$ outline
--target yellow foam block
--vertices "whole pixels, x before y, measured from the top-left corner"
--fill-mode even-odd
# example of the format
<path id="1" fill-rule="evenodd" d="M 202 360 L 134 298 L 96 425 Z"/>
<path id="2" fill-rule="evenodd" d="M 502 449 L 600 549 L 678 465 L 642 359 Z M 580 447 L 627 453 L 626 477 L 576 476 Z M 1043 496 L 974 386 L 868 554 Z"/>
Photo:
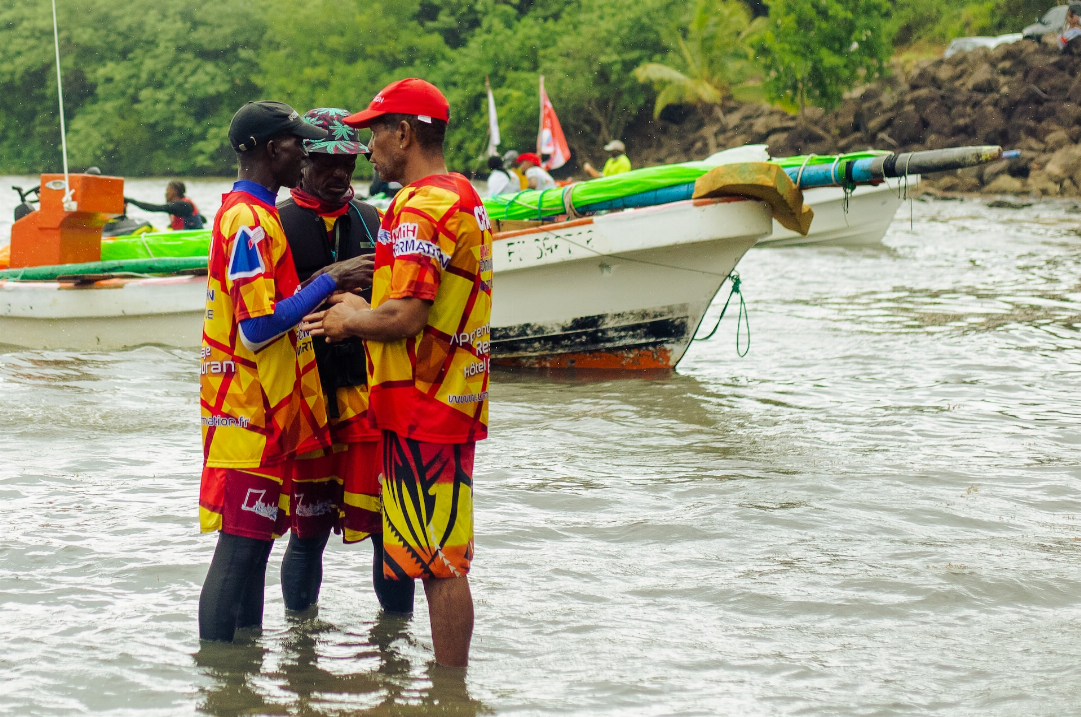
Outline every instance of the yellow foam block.
<path id="1" fill-rule="evenodd" d="M 803 204 L 802 192 L 779 165 L 763 162 L 750 162 L 717 166 L 695 182 L 694 198 L 714 198 L 724 196 L 741 196 L 759 199 L 770 205 L 774 217 L 783 227 L 807 236 L 813 217 L 813 209 Z"/>

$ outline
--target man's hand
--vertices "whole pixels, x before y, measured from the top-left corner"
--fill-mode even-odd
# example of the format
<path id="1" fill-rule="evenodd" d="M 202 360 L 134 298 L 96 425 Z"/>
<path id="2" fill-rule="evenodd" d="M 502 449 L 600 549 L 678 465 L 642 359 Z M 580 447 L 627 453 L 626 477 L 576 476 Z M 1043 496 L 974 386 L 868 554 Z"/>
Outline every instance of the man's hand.
<path id="1" fill-rule="evenodd" d="M 369 255 L 355 258 L 336 263 L 327 268 L 326 271 L 336 282 L 339 290 L 347 292 L 369 288 L 371 286 L 374 266 L 374 259 Z"/>
<path id="2" fill-rule="evenodd" d="M 347 320 L 358 312 L 370 309 L 368 302 L 356 294 L 339 292 L 328 298 L 327 303 L 331 304 L 330 309 L 312 313 L 305 317 L 300 328 L 314 336 L 324 336 L 328 342 L 334 342 L 342 340 L 350 336 L 346 329 Z"/>
<path id="3" fill-rule="evenodd" d="M 354 293 L 342 292 L 336 292 L 327 298 L 327 303 L 332 305 L 343 304 L 355 311 L 370 309 L 370 304 L 362 297 Z"/>
<path id="4" fill-rule="evenodd" d="M 595 169 L 588 161 L 582 166 L 583 170 L 593 178 L 599 178 L 603 175 Z"/>

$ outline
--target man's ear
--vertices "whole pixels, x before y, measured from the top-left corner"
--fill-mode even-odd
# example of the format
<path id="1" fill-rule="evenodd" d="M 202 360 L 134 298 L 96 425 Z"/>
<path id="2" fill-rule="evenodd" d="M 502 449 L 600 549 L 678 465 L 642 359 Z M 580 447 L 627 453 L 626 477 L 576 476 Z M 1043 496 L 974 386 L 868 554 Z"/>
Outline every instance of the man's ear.
<path id="1" fill-rule="evenodd" d="M 399 124 L 397 131 L 397 137 L 399 141 L 400 148 L 406 148 L 414 140 L 413 133 L 413 129 L 409 122 L 402 120 Z"/>

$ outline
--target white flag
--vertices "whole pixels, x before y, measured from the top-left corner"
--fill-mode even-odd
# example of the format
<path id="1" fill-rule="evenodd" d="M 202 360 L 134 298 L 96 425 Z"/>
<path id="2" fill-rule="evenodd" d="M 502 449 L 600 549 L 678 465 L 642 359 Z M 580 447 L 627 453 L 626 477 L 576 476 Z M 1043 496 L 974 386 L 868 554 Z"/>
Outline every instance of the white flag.
<path id="1" fill-rule="evenodd" d="M 486 78 L 486 84 L 488 103 L 489 129 L 489 143 L 488 152 L 489 156 L 498 156 L 498 152 L 497 148 L 501 141 L 496 108 L 493 94 L 487 76 Z"/>

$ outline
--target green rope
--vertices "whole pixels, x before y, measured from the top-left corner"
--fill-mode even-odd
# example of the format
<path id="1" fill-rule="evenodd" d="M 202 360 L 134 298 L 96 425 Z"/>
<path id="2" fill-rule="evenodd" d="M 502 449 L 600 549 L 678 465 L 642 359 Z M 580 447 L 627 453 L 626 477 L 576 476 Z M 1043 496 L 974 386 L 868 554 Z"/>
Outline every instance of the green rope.
<path id="1" fill-rule="evenodd" d="M 724 317 L 733 295 L 739 295 L 740 302 L 736 335 L 736 351 L 741 358 L 746 356 L 750 347 L 750 338 L 749 317 L 743 295 L 741 291 L 741 280 L 737 271 L 732 271 L 728 277 L 732 284 L 731 291 L 713 328 L 705 337 L 700 338 L 694 337 L 693 341 L 706 341 L 715 335 Z M 746 332 L 747 342 L 744 350 L 740 351 L 740 327 L 746 324 Z"/>
<path id="2" fill-rule="evenodd" d="M 517 204 L 532 209 L 533 207 L 525 202 L 518 201 L 519 196 L 531 190 L 526 189 L 520 191 L 506 199 L 502 198 L 507 195 L 498 195 L 488 200 L 494 202 L 503 204 L 503 215 L 502 220 L 507 220 L 510 209 L 512 205 Z"/>

